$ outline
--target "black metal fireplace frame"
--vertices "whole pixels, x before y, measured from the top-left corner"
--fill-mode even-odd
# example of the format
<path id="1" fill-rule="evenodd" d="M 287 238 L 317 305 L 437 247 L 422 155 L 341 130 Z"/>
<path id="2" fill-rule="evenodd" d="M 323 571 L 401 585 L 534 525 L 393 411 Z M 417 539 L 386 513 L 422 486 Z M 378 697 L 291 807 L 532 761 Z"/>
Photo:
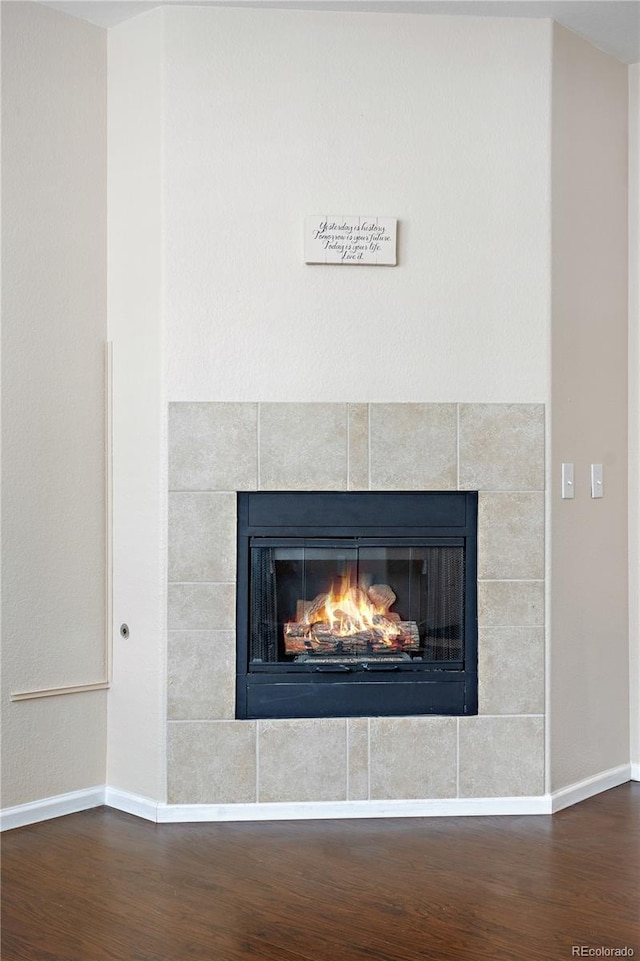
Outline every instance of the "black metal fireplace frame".
<path id="1" fill-rule="evenodd" d="M 433 715 L 463 716 L 477 714 L 477 492 L 471 492 L 239 492 L 237 496 L 238 537 L 237 548 L 238 558 L 236 604 L 237 656 L 236 717 L 240 719 Z M 355 542 L 363 546 L 465 546 L 463 659 L 455 662 L 363 663 L 347 667 L 339 664 L 249 663 L 249 617 L 250 556 L 252 543 L 261 547 L 272 543 L 342 545 Z"/>

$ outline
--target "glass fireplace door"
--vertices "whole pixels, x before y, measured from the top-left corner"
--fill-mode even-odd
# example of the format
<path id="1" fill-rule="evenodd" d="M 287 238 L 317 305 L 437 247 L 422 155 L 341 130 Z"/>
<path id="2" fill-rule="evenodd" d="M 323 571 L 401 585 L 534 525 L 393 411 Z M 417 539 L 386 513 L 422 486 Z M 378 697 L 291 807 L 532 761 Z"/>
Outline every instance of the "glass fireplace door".
<path id="1" fill-rule="evenodd" d="M 250 548 L 249 617 L 249 671 L 271 664 L 297 665 L 302 670 L 321 664 L 347 664 L 354 668 L 375 663 L 429 663 L 454 667 L 462 664 L 465 608 L 464 541 L 450 538 L 444 543 L 431 539 L 422 543 L 387 543 L 354 537 L 337 540 L 252 538 Z"/>

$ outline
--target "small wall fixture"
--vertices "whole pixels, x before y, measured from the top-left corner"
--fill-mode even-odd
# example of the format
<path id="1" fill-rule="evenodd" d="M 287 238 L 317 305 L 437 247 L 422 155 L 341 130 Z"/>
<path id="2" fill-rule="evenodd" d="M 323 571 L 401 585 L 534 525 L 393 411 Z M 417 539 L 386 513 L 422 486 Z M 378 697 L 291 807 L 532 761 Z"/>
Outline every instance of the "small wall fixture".
<path id="1" fill-rule="evenodd" d="M 562 463 L 562 499 L 574 499 L 574 465 L 571 463 Z"/>
<path id="2" fill-rule="evenodd" d="M 591 498 L 603 498 L 603 468 L 602 464 L 591 464 Z"/>

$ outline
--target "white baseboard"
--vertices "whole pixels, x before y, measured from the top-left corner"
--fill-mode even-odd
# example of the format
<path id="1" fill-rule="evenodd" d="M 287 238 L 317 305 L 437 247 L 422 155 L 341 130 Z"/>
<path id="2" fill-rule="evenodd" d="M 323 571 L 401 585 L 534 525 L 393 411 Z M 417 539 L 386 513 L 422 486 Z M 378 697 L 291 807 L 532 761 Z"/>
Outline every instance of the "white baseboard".
<path id="1" fill-rule="evenodd" d="M 102 785 L 57 796 L 49 797 L 36 801 L 3 809 L 0 813 L 0 830 L 4 831 L 36 823 L 100 806 L 105 803 L 105 786 Z"/>
<path id="2" fill-rule="evenodd" d="M 554 813 L 574 804 L 600 793 L 628 782 L 632 778 L 631 764 L 625 764 L 608 770 L 568 786 L 552 793 L 551 798 L 551 813 Z"/>
<path id="3" fill-rule="evenodd" d="M 530 797 L 407 800 L 316 802 L 212 804 L 158 804 L 157 818 L 159 823 L 192 822 L 333 819 L 358 818 L 481 816 L 524 814 L 551 814 L 551 802 L 549 797 L 543 795 Z"/>
<path id="4" fill-rule="evenodd" d="M 158 802 L 152 799 L 125 791 L 107 786 L 105 793 L 105 804 L 110 807 L 126 813 L 134 815 L 156 823 L 158 819 L 157 815 Z"/>
<path id="5" fill-rule="evenodd" d="M 168 804 L 112 787 L 99 786 L 4 809 L 0 813 L 0 830 L 8 830 L 96 807 L 104 804 L 115 809 L 157 823 L 207 822 L 409 817 L 452 817 L 551 814 L 630 780 L 640 780 L 640 765 L 626 764 L 609 770 L 546 795 L 522 797 L 468 798 L 318 802 L 210 804 Z"/>

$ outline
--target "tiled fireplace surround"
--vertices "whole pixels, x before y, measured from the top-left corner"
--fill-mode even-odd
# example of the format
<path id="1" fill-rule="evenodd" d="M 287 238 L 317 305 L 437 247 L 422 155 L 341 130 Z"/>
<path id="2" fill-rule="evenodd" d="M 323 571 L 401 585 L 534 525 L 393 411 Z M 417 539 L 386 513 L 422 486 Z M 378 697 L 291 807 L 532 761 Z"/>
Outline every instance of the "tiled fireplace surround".
<path id="1" fill-rule="evenodd" d="M 168 801 L 172 804 L 236 804 L 282 802 L 368 802 L 417 799 L 530 797 L 544 794 L 544 405 L 520 404 L 198 403 L 171 403 L 169 413 Z M 236 496 L 237 490 L 478 490 L 479 716 L 461 718 L 439 717 L 267 720 L 235 720 L 235 656 Z"/>

